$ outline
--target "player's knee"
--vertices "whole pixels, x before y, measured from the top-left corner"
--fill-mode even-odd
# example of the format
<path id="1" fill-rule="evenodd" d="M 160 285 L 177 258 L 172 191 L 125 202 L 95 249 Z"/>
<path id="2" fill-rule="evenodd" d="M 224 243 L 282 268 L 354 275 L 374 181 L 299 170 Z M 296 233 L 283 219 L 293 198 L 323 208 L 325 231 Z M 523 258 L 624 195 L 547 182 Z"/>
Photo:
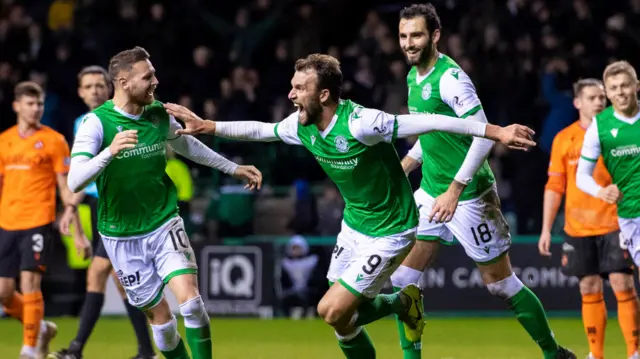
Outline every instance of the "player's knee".
<path id="1" fill-rule="evenodd" d="M 106 285 L 109 275 L 111 271 L 111 267 L 110 263 L 104 263 L 105 261 L 97 259 L 97 256 L 92 262 L 87 273 L 87 291 L 92 292 L 104 293 L 106 289 Z"/>
<path id="2" fill-rule="evenodd" d="M 602 293 L 602 278 L 598 275 L 589 275 L 584 277 L 580 278 L 580 282 L 579 284 L 580 290 L 580 294 L 583 295 L 599 293 Z"/>
<path id="3" fill-rule="evenodd" d="M 628 273 L 609 273 L 609 281 L 613 291 L 616 292 L 625 292 L 630 291 L 635 289 L 634 280 L 633 275 Z"/>
<path id="4" fill-rule="evenodd" d="M 491 294 L 504 299 L 508 299 L 512 297 L 520 291 L 524 286 L 524 285 L 516 275 L 513 272 L 511 275 L 504 279 L 496 282 L 487 284 L 487 288 Z"/>
<path id="5" fill-rule="evenodd" d="M 180 312 L 183 317 L 185 322 L 185 326 L 191 328 L 198 328 L 203 327 L 209 324 L 209 318 L 206 309 L 200 295 L 185 302 L 180 305 Z"/>
<path id="6" fill-rule="evenodd" d="M 418 284 L 418 283 L 423 272 L 401 264 L 391 276 L 391 282 L 393 287 L 402 288 L 410 284 Z"/>
<path id="7" fill-rule="evenodd" d="M 338 305 L 327 300 L 321 300 L 317 307 L 318 315 L 328 324 L 333 327 L 338 327 L 344 322 L 344 318 L 345 310 Z"/>

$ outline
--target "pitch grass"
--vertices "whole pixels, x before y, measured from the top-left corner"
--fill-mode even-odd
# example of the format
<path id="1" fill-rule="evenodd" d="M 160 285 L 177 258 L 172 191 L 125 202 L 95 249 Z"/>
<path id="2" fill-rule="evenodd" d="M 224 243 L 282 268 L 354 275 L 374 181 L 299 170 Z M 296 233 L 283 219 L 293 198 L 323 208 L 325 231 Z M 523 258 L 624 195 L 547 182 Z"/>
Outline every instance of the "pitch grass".
<path id="1" fill-rule="evenodd" d="M 336 344 L 336 339 L 332 331 L 319 320 L 299 320 L 213 319 L 212 323 L 214 359 L 313 359 L 344 358 Z M 430 318 L 424 333 L 423 357 L 433 359 L 536 359 L 543 358 L 540 351 L 513 318 Z M 84 359 L 127 359 L 135 354 L 136 347 L 134 333 L 125 317 L 105 317 L 100 320 L 86 348 Z M 367 327 L 377 349 L 377 357 L 381 359 L 402 359 L 394 321 L 385 319 Z M 559 341 L 576 352 L 579 358 L 586 357 L 588 350 L 583 328 L 579 318 L 565 319 L 552 318 L 551 324 Z M 0 320 L 0 358 L 18 358 L 22 338 L 21 325 L 12 319 Z M 626 350 L 617 322 L 613 319 L 609 321 L 607 330 L 606 355 L 610 358 L 626 358 Z M 52 351 L 68 345 L 77 328 L 77 318 L 53 318 L 59 328 L 58 336 L 52 344 Z"/>

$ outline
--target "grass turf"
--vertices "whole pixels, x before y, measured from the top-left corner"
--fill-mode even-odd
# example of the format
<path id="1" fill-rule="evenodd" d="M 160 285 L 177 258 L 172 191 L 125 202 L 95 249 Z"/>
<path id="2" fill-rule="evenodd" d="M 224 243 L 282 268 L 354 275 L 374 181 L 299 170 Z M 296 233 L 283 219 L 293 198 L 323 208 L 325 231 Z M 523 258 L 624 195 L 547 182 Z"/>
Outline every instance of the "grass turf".
<path id="1" fill-rule="evenodd" d="M 332 330 L 319 320 L 299 320 L 213 319 L 212 326 L 214 357 L 221 359 L 312 359 L 343 358 Z M 483 358 L 502 359 L 542 359 L 541 352 L 515 320 L 510 318 L 429 318 L 423 338 L 423 357 L 434 359 L 479 359 Z M 123 317 L 105 317 L 100 320 L 85 349 L 84 359 L 124 359 L 132 357 L 136 350 L 135 336 L 127 319 Z M 402 358 L 394 320 L 385 319 L 366 327 L 376 346 L 378 358 L 385 359 Z M 567 319 L 553 318 L 549 320 L 559 342 L 575 351 L 579 358 L 584 358 L 588 352 L 584 331 L 580 319 L 576 318 Z M 0 321 L 0 358 L 17 358 L 21 347 L 22 331 L 19 322 L 8 318 Z M 625 346 L 616 320 L 610 320 L 607 330 L 606 355 L 611 358 L 626 358 Z M 76 318 L 53 318 L 59 329 L 58 335 L 51 346 L 52 351 L 66 346 L 75 334 L 78 322 Z"/>

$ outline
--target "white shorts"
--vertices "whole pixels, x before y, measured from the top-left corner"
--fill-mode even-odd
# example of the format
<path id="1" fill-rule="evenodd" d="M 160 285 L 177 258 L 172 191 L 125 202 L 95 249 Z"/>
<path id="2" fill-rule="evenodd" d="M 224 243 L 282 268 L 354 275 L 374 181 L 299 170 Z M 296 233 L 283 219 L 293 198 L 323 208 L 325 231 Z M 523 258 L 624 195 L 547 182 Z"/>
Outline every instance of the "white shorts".
<path id="1" fill-rule="evenodd" d="M 101 235 L 106 250 L 120 281 L 126 292 L 129 302 L 142 310 L 150 309 L 159 303 L 162 298 L 164 286 L 173 277 L 184 274 L 197 274 L 197 268 L 195 255 L 185 231 L 183 220 L 179 217 L 174 217 L 153 232 L 140 236 L 124 238 L 117 238 Z"/>
<path id="2" fill-rule="evenodd" d="M 640 266 L 640 217 L 631 219 L 623 218 L 618 217 L 618 221 L 620 228 L 620 244 L 623 249 L 628 249 L 632 259 L 637 266 Z"/>
<path id="3" fill-rule="evenodd" d="M 488 263 L 499 257 L 509 249 L 511 244 L 511 238 L 508 225 L 500 209 L 499 198 L 495 189 L 490 190 L 478 199 L 460 202 L 451 221 L 447 223 L 437 223 L 433 220 L 430 224 L 428 219 L 435 201 L 436 200 L 420 188 L 416 191 L 414 196 L 419 209 L 420 217 L 417 235 L 417 240 L 437 240 L 442 241 L 446 244 L 452 244 L 454 237 L 461 243 L 468 257 L 477 263 Z"/>
<path id="4" fill-rule="evenodd" d="M 329 282 L 339 282 L 356 296 L 375 297 L 380 291 L 391 275 L 403 261 L 415 243 L 415 228 L 395 235 L 383 237 L 373 237 L 365 235 L 354 230 L 342 222 L 342 227 L 337 239 L 327 276 Z"/>

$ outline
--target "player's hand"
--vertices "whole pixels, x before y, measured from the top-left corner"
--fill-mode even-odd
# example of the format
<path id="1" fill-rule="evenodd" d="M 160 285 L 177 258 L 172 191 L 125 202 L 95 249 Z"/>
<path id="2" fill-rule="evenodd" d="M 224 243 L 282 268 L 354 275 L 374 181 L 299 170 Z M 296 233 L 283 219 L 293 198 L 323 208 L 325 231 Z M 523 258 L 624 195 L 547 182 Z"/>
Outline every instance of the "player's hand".
<path id="1" fill-rule="evenodd" d="M 611 184 L 603 188 L 597 193 L 597 197 L 601 199 L 610 204 L 614 204 L 621 200 L 623 196 L 622 193 L 615 184 Z"/>
<path id="2" fill-rule="evenodd" d="M 550 257 L 551 255 L 550 249 L 551 239 L 551 234 L 547 232 L 543 232 L 540 237 L 538 244 L 538 247 L 540 255 Z"/>
<path id="3" fill-rule="evenodd" d="M 75 207 L 68 205 L 69 206 L 65 206 L 65 209 L 60 219 L 59 224 L 59 230 L 61 234 L 65 235 L 69 235 L 71 234 L 70 230 L 70 226 L 77 210 L 77 207 Z"/>
<path id="4" fill-rule="evenodd" d="M 252 166 L 238 166 L 232 177 L 243 180 L 247 182 L 245 188 L 251 191 L 255 189 L 261 189 L 262 181 L 262 174 L 256 167 Z"/>
<path id="5" fill-rule="evenodd" d="M 430 224 L 434 219 L 436 223 L 446 223 L 451 221 L 457 208 L 459 198 L 464 188 L 464 185 L 453 185 L 448 188 L 446 192 L 437 197 L 428 218 Z"/>
<path id="6" fill-rule="evenodd" d="M 215 133 L 215 122 L 211 121 L 206 121 L 184 106 L 172 103 L 165 103 L 164 108 L 166 109 L 167 113 L 184 122 L 185 128 L 176 130 L 175 135 L 195 135 L 205 133 Z M 213 126 L 213 128 L 210 128 L 206 125 Z"/>
<path id="7" fill-rule="evenodd" d="M 117 133 L 109 147 L 112 156 L 117 156 L 122 150 L 135 148 L 136 144 L 138 143 L 138 139 L 137 130 L 127 130 Z"/>
<path id="8" fill-rule="evenodd" d="M 497 136 L 497 140 L 511 149 L 519 150 L 528 151 L 530 147 L 536 146 L 536 143 L 532 140 L 532 136 L 536 133 L 533 130 L 525 126 L 517 124 L 513 124 L 506 127 L 501 127 Z"/>
<path id="9" fill-rule="evenodd" d="M 78 255 L 82 257 L 85 260 L 92 256 L 92 249 L 91 244 L 84 234 L 74 234 L 74 245 L 76 249 Z"/>

